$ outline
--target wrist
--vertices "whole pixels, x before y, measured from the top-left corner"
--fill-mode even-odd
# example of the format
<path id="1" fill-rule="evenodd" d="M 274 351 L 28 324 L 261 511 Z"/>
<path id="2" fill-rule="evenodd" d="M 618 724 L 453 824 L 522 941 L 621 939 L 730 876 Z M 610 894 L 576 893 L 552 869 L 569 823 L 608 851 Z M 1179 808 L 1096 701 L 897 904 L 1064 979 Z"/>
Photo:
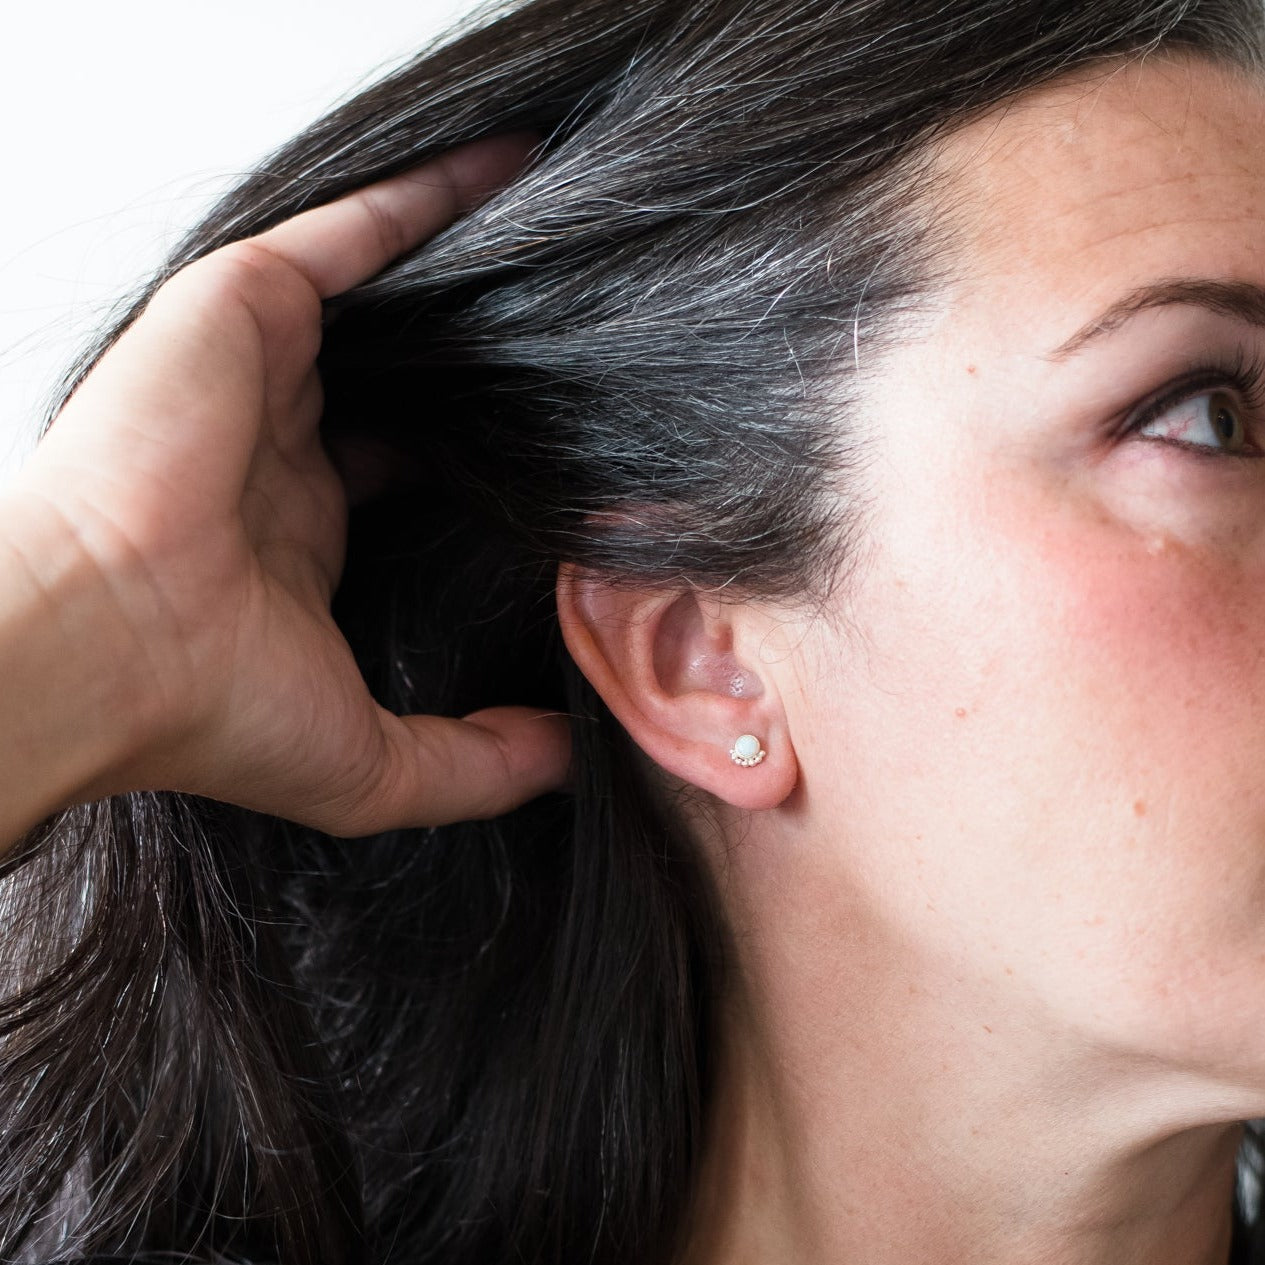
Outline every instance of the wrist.
<path id="1" fill-rule="evenodd" d="M 70 524 L 39 503 L 10 494 L 0 498 L 0 852 L 47 815 L 74 803 L 97 799 L 125 788 L 122 772 L 152 732 L 152 719 L 140 673 L 144 661 L 135 649 L 140 632 L 122 616 L 109 576 L 91 561 Z"/>

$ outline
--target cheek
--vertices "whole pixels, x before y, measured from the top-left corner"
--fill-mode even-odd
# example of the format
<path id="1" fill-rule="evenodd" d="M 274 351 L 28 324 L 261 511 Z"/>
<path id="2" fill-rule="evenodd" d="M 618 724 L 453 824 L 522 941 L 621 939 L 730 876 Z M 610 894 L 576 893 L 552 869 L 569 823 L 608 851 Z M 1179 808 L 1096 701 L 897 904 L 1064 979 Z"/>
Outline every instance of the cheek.
<path id="1" fill-rule="evenodd" d="M 1157 776 L 1182 779 L 1206 763 L 1215 783 L 1260 768 L 1265 749 L 1262 698 L 1265 687 L 1265 558 L 1184 543 L 1169 535 L 1136 532 L 1104 521 L 1098 530 L 1046 535 L 1030 553 L 1018 549 L 1009 577 L 1014 596 L 996 592 L 993 600 L 1005 603 L 1016 638 L 1031 647 L 1027 689 L 1053 692 L 1052 707 L 1061 699 L 1081 730 L 1083 742 L 1109 764 L 1117 751 L 1121 767 L 1151 768 Z M 1125 758 L 1130 748 L 1137 749 L 1136 761 Z"/>
<path id="2" fill-rule="evenodd" d="M 989 693 L 987 748 L 1000 760 L 1009 744 L 1019 771 L 1006 811 L 1022 824 L 1004 894 L 1027 916 L 1009 927 L 1014 937 L 1039 936 L 1043 988 L 1106 1039 L 1257 1075 L 1265 981 L 1265 560 L 1194 547 L 1167 537 L 1105 531 L 1095 538 L 1050 536 L 1008 573 L 1014 603 L 1007 608 L 1015 645 L 1027 647 L 1026 661 Z M 1027 724 L 1007 698 L 1024 702 Z"/>
<path id="3" fill-rule="evenodd" d="M 1230 555 L 1128 528 L 1102 514 L 1033 498 L 895 534 L 855 595 L 854 633 L 821 650 L 820 674 L 832 682 L 829 717 L 818 714 L 807 762 L 822 809 L 849 826 L 844 848 L 885 917 L 965 971 L 1007 990 L 1016 983 L 1078 1023 L 1155 1046 L 1201 1041 L 1210 989 L 1261 998 L 1265 915 L 1265 556 Z M 1241 1011 L 1256 1032 L 1260 1006 Z"/>
<path id="4" fill-rule="evenodd" d="M 1132 807 L 1131 778 L 1198 779 L 1198 765 L 1207 765 L 1211 782 L 1223 785 L 1265 769 L 1265 540 L 1205 530 L 1176 533 L 1122 518 L 1060 489 L 1023 495 L 998 481 L 1003 491 L 895 531 L 859 597 L 855 619 L 864 653 L 835 660 L 855 697 L 878 712 L 860 723 L 893 724 L 929 771 L 941 760 L 958 776 L 966 771 L 997 776 L 1039 760 L 1050 794 L 1065 793 L 1069 779 L 1114 780 Z M 927 741 L 908 743 L 912 729 Z"/>

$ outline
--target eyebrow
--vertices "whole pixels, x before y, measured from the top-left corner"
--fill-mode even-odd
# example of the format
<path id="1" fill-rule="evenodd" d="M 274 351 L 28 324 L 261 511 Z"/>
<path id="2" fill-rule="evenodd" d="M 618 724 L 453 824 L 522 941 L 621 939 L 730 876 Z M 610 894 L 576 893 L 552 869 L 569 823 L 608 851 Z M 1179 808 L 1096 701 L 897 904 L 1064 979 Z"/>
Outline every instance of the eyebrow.
<path id="1" fill-rule="evenodd" d="M 1137 288 L 1112 304 L 1048 355 L 1046 359 L 1062 361 L 1079 352 L 1089 343 L 1115 331 L 1140 312 L 1164 306 L 1179 305 L 1197 306 L 1251 325 L 1265 327 L 1265 286 L 1250 283 L 1196 278 L 1192 279 L 1163 279 Z"/>

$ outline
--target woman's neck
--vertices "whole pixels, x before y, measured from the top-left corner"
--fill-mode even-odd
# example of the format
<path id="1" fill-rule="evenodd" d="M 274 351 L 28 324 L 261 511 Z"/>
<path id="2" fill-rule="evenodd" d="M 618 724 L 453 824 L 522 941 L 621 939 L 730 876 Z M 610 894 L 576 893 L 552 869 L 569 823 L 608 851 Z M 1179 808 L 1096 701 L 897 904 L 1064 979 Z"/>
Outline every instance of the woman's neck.
<path id="1" fill-rule="evenodd" d="M 740 988 L 727 992 L 714 1036 L 719 1061 L 682 1265 L 1062 1265 L 1226 1265 L 1230 1253 L 1232 1196 L 1241 1124 L 1220 1122 L 1213 1096 L 1179 1072 L 1081 1048 L 1017 1006 L 1004 1007 L 948 965 L 902 961 L 902 948 L 862 929 L 863 914 L 845 920 L 846 934 L 823 934 L 820 906 L 806 924 L 789 915 L 741 930 L 734 940 Z"/>

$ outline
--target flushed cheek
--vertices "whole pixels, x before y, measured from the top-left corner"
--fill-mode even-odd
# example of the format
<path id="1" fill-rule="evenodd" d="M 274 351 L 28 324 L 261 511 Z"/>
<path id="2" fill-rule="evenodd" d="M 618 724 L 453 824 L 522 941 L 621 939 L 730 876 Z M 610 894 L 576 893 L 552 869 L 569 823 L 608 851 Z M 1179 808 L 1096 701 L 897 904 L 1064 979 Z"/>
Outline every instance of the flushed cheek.
<path id="1" fill-rule="evenodd" d="M 1027 566 L 1020 556 L 1014 576 L 1019 607 L 1044 614 L 1028 631 L 1035 651 L 1051 655 L 1050 669 L 1062 673 L 1068 700 L 1087 712 L 1085 737 L 1092 742 L 1096 732 L 1128 743 L 1158 761 L 1190 751 L 1191 739 L 1206 741 L 1211 762 L 1222 767 L 1265 767 L 1265 553 L 1190 544 L 1167 532 L 1104 525 L 1093 533 L 1044 536 Z M 1186 759 L 1169 766 L 1176 777 L 1190 761 Z"/>
<path id="2" fill-rule="evenodd" d="M 835 821 L 850 822 L 849 850 L 891 916 L 932 949 L 964 954 L 967 968 L 1077 1014 L 1087 1024 L 1164 1027 L 1177 1013 L 1162 992 L 1189 984 L 1197 1000 L 1224 986 L 1224 959 L 1214 981 L 1207 966 L 1226 948 L 1265 1008 L 1260 959 L 1265 950 L 1265 557 L 1196 547 L 1121 523 L 1099 511 L 1033 497 L 1022 504 L 1012 489 L 1004 506 L 981 501 L 949 518 L 893 531 L 854 599 L 855 639 L 824 647 L 820 679 L 831 682 L 829 710 L 807 727 L 806 776 Z M 1190 1015 L 1181 1016 L 1192 1041 L 1198 1035 Z"/>
<path id="3" fill-rule="evenodd" d="M 1056 469 L 1032 464 L 984 480 L 985 494 L 947 509 L 958 531 L 956 546 L 979 590 L 974 605 L 977 633 L 1009 669 L 1003 690 L 990 692 L 994 715 L 1004 727 L 1008 699 L 1024 698 L 1034 710 L 1033 719 L 1070 748 L 1060 761 L 1072 775 L 1075 750 L 1093 758 L 1101 775 L 1128 778 L 1141 768 L 1177 780 L 1194 777 L 1191 743 L 1207 744 L 1210 777 L 1226 779 L 1265 767 L 1265 477 L 1259 464 L 1193 458 L 1158 443 L 1117 444 L 1101 462 L 1081 461 Z"/>
<path id="4" fill-rule="evenodd" d="M 981 548 L 994 536 L 987 523 L 1008 523 L 1006 546 L 989 550 L 989 578 L 978 608 L 987 638 L 987 613 L 994 613 L 994 653 L 1010 650 L 995 686 L 979 699 L 978 719 L 991 721 L 990 743 L 1000 751 L 1009 725 L 1016 761 L 1025 754 L 1048 767 L 1047 789 L 1057 815 L 1075 815 L 1057 804 L 1060 796 L 1083 796 L 1080 815 L 1104 842 L 1135 840 L 1139 851 L 1156 851 L 1181 836 L 1186 853 L 1165 855 L 1166 866 L 1190 863 L 1189 881 L 1209 861 L 1205 839 L 1227 859 L 1237 852 L 1258 867 L 1265 856 L 1265 572 L 1265 544 L 1196 527 L 1185 536 L 1109 513 L 1098 499 L 1073 497 L 1065 487 L 1058 496 L 1017 495 L 976 520 Z M 1241 828 L 1244 815 L 1260 827 L 1235 839 L 1217 835 L 1231 812 Z M 1088 850 L 1082 860 L 1108 871 L 1115 860 Z M 1013 713 L 1016 701 L 1027 710 L 1027 724 Z"/>
<path id="5" fill-rule="evenodd" d="M 1037 838 L 1034 864 L 1044 866 L 1065 923 L 1053 961 L 1070 979 L 1083 975 L 1089 1018 L 1103 1032 L 1189 1058 L 1254 1059 L 1265 999 L 1265 565 L 1157 537 L 1126 535 L 1101 545 L 1051 541 L 1034 557 L 1027 597 L 1036 606 L 1040 585 L 1062 594 L 1047 628 L 1031 627 L 1035 669 L 1045 666 L 1052 691 L 1038 721 L 1054 739 L 1044 747 L 1056 793 L 1047 798 L 1058 826 Z M 1051 843 L 1064 849 L 1061 861 L 1044 851 Z M 1058 791 L 1081 804 L 1061 803 Z"/>

